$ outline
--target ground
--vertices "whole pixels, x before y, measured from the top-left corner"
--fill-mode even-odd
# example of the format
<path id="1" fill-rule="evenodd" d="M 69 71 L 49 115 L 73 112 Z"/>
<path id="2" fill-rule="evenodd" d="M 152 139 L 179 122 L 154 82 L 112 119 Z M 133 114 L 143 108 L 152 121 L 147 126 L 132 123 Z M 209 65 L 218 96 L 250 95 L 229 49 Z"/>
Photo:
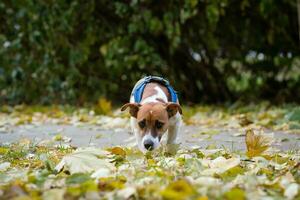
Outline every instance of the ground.
<path id="1" fill-rule="evenodd" d="M 164 146 L 157 151 L 144 155 L 135 148 L 135 139 L 130 131 L 128 115 L 101 105 L 97 107 L 78 108 L 67 106 L 53 106 L 49 107 L 33 106 L 2 107 L 0 126 L 0 199 L 23 197 L 29 198 L 70 199 L 84 198 L 89 199 L 98 198 L 143 199 L 248 199 L 253 196 L 258 198 L 299 199 L 299 180 L 300 109 L 295 105 L 273 106 L 266 103 L 257 105 L 208 106 L 184 107 L 184 124 L 178 139 L 178 145 Z"/>
<path id="2" fill-rule="evenodd" d="M 22 125 L 10 127 L 8 131 L 0 133 L 0 141 L 5 142 L 16 142 L 23 138 L 26 138 L 37 142 L 41 141 L 50 140 L 56 136 L 61 135 L 70 139 L 69 145 L 77 147 L 84 147 L 91 146 L 103 148 L 106 148 L 114 146 L 119 146 L 130 147 L 135 146 L 135 139 L 129 128 L 106 129 L 96 125 L 82 125 L 80 126 L 68 125 L 50 124 L 34 125 Z M 237 129 L 233 129 L 215 128 L 210 130 L 196 125 L 183 125 L 181 133 L 178 138 L 178 143 L 185 147 L 196 147 L 205 148 L 210 145 L 213 145 L 217 148 L 227 148 L 232 151 L 237 150 L 246 150 L 246 145 L 244 141 L 244 134 L 243 130 Z M 272 146 L 282 150 L 296 150 L 300 145 L 300 134 L 294 133 L 287 133 L 284 131 L 273 131 L 266 129 L 265 132 L 272 133 L 276 142 L 272 143 Z"/>

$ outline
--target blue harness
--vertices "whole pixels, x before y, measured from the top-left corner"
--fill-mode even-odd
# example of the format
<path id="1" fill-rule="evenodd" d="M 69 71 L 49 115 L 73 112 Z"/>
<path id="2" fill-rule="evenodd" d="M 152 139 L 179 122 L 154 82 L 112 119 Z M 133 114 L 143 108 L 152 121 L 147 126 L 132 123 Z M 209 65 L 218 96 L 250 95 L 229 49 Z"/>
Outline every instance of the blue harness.
<path id="1" fill-rule="evenodd" d="M 155 76 L 148 76 L 144 78 L 143 78 L 142 82 L 137 86 L 136 87 L 132 94 L 136 103 L 140 103 L 142 99 L 143 92 L 146 85 L 151 82 L 156 82 L 161 84 L 166 87 L 167 87 L 169 94 L 170 92 L 171 97 L 171 101 L 175 103 L 177 103 L 178 97 L 177 98 L 177 93 L 172 87 L 167 80 L 161 77 Z"/>

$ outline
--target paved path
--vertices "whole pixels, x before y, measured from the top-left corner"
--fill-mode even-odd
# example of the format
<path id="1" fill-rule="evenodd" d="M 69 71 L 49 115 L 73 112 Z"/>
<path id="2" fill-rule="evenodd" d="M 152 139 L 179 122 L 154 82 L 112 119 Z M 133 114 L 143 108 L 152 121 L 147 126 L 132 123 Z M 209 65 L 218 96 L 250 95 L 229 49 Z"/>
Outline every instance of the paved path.
<path id="1" fill-rule="evenodd" d="M 69 125 L 44 124 L 38 126 L 32 125 L 23 125 L 12 127 L 4 131 L 0 131 L 0 143 L 11 142 L 16 142 L 23 138 L 28 138 L 36 141 L 51 140 L 55 135 L 60 134 L 71 139 L 70 143 L 74 146 L 91 146 L 108 147 L 117 145 L 126 146 L 135 146 L 135 139 L 128 129 L 121 129 L 105 130 L 98 126 L 84 126 L 80 127 Z M 244 150 L 245 148 L 244 136 L 233 136 L 237 133 L 242 132 L 237 130 L 228 130 L 216 129 L 212 130 L 198 126 L 184 126 L 178 140 L 182 146 L 197 147 L 205 148 L 209 145 L 214 145 L 217 147 L 225 147 L 232 151 L 237 150 Z M 274 132 L 275 141 L 272 145 L 282 150 L 296 150 L 300 148 L 300 134 L 289 134 L 282 132 Z"/>

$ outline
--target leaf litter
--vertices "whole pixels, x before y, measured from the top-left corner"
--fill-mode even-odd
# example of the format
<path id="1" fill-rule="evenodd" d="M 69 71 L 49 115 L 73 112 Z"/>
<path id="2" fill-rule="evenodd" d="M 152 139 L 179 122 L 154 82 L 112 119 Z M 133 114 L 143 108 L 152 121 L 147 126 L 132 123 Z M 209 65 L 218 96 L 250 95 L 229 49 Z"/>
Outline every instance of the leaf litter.
<path id="1" fill-rule="evenodd" d="M 54 148 L 46 150 L 42 147 L 31 145 L 36 155 L 45 155 L 47 157 L 37 156 L 35 159 L 41 162 L 37 167 L 23 165 L 32 159 L 24 157 L 13 165 L 8 164 L 7 153 L 18 146 L 3 146 L 9 150 L 1 152 L 1 159 L 4 163 L 0 175 L 0 198 L 12 198 L 21 196 L 32 199 L 49 198 L 88 199 L 92 197 L 107 199 L 201 199 L 252 199 L 253 195 L 259 199 L 270 197 L 280 199 L 292 199 L 299 198 L 299 183 L 300 179 L 299 168 L 299 162 L 300 156 L 299 151 L 293 152 L 278 152 L 267 151 L 265 141 L 259 137 L 254 137 L 252 132 L 248 131 L 245 138 L 247 145 L 247 152 L 230 152 L 224 149 L 212 150 L 196 148 L 192 149 L 178 148 L 176 152 L 171 155 L 167 152 L 168 148 L 163 148 L 145 155 L 135 148 L 114 147 L 107 149 L 103 149 L 92 147 L 87 148 L 69 149 Z M 254 153 L 248 153 L 254 145 L 262 149 Z M 51 167 L 47 166 L 46 162 L 55 164 Z"/>
<path id="2" fill-rule="evenodd" d="M 260 105 L 256 107 L 234 107 L 230 109 L 206 107 L 199 107 L 192 111 L 188 110 L 187 117 L 184 123 L 204 126 L 205 131 L 193 134 L 193 138 L 199 135 L 213 135 L 218 133 L 219 127 L 230 129 L 237 128 L 236 136 L 244 137 L 246 151 L 231 151 L 225 148 L 200 148 L 195 145 L 191 147 L 182 147 L 178 145 L 165 146 L 153 152 L 144 155 L 136 148 L 119 146 L 102 149 L 96 147 L 78 148 L 72 147 L 69 143 L 71 139 L 63 136 L 59 133 L 53 137 L 53 141 L 61 141 L 59 145 L 48 142 L 36 142 L 25 139 L 17 143 L 6 144 L 2 143 L 0 147 L 0 199 L 135 199 L 193 199 L 197 200 L 218 199 L 299 199 L 300 169 L 300 153 L 299 148 L 284 152 L 270 146 L 273 141 L 272 134 L 266 134 L 265 129 L 276 130 L 297 133 L 298 117 L 298 112 L 289 107 L 283 108 L 275 108 L 265 105 Z M 1 126 L 8 130 L 10 126 L 25 124 L 33 124 L 38 125 L 44 123 L 70 124 L 76 126 L 82 126 L 92 124 L 110 129 L 123 128 L 128 128 L 128 117 L 111 111 L 111 105 L 103 100 L 98 103 L 99 108 L 94 111 L 86 109 L 67 111 L 59 108 L 43 109 L 31 111 L 27 106 L 11 109 L 6 113 L 0 113 Z M 98 115 L 99 112 L 104 112 L 109 115 Z"/>

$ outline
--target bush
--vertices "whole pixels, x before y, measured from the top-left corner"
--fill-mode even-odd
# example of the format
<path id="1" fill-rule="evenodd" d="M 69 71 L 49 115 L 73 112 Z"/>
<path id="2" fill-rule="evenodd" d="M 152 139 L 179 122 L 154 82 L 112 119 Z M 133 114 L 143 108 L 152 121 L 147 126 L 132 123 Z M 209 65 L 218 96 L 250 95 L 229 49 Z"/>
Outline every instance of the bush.
<path id="1" fill-rule="evenodd" d="M 239 1 L 216 0 L 210 1 L 193 0 L 173 1 L 162 1 L 158 4 L 153 1 L 108 1 L 84 0 L 64 1 L 50 0 L 44 1 L 24 0 L 0 1 L 0 94 L 0 101 L 4 103 L 68 103 L 81 104 L 85 102 L 97 102 L 100 96 L 116 101 L 127 101 L 131 88 L 139 78 L 147 74 L 160 75 L 167 77 L 178 91 L 182 99 L 188 102 L 213 102 L 256 99 L 269 99 L 280 101 L 300 101 L 300 53 L 297 23 L 297 10 L 296 1 L 285 0 Z"/>

